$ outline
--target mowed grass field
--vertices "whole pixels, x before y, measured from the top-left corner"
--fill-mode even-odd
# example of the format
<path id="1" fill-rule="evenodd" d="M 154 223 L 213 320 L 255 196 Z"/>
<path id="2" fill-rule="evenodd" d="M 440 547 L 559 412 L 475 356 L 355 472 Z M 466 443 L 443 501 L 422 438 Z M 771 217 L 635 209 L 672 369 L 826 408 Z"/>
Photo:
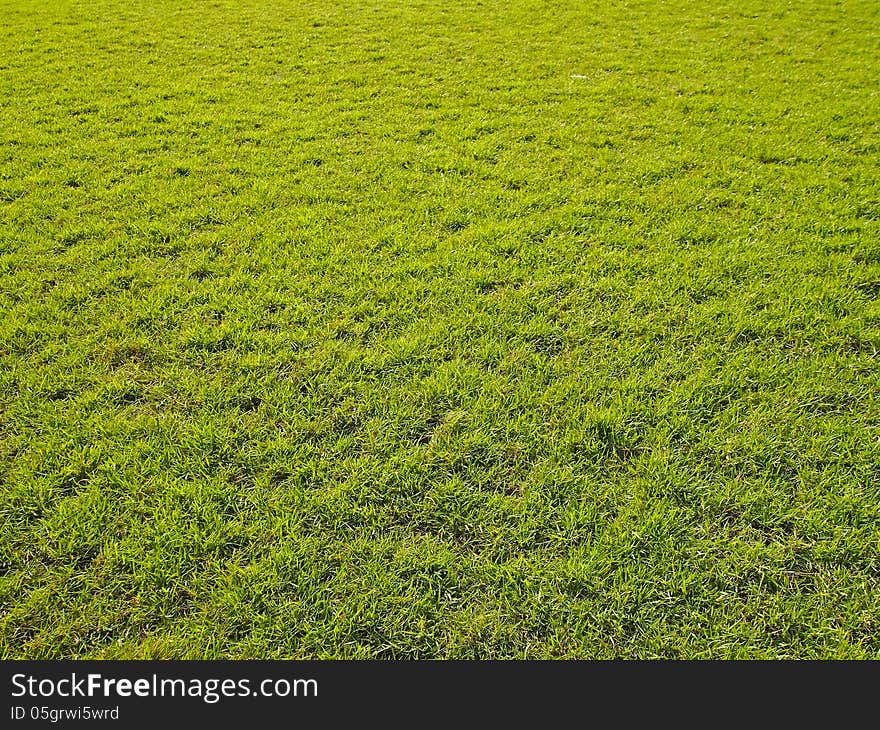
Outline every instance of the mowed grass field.
<path id="1" fill-rule="evenodd" d="M 880 8 L 874 0 L 831 2 L 536 0 L 311 2 L 234 0 L 164 2 L 0 0 L 0 654 L 6 658 L 873 657 L 880 655 Z"/>

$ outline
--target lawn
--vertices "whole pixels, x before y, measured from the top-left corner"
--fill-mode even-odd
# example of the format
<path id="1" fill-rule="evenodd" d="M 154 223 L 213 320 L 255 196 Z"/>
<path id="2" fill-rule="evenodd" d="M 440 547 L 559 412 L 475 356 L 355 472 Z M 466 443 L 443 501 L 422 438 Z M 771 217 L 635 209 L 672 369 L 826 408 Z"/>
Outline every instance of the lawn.
<path id="1" fill-rule="evenodd" d="M 605 658 L 880 658 L 880 5 L 876 1 L 420 0 L 213 0 L 0 0 L 0 656 L 8 658 Z"/>

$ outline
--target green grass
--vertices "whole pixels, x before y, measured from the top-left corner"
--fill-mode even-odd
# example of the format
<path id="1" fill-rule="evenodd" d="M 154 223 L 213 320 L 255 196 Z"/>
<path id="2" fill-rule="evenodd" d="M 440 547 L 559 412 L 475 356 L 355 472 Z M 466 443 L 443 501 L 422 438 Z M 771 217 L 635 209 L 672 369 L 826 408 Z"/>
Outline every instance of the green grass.
<path id="1" fill-rule="evenodd" d="M 879 657 L 880 628 L 880 5 L 874 0 L 836 2 L 488 0 L 481 2 L 195 0 L 0 0 L 0 655 L 7 657 Z"/>

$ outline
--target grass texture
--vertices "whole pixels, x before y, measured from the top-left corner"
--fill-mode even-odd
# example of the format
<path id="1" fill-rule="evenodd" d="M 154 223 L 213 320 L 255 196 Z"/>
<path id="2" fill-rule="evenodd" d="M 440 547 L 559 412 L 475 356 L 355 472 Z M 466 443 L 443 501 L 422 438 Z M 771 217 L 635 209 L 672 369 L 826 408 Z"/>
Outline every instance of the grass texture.
<path id="1" fill-rule="evenodd" d="M 0 0 L 0 655 L 9 658 L 880 657 L 880 5 L 874 0 L 815 1 L 405 0 L 212 0 Z"/>

